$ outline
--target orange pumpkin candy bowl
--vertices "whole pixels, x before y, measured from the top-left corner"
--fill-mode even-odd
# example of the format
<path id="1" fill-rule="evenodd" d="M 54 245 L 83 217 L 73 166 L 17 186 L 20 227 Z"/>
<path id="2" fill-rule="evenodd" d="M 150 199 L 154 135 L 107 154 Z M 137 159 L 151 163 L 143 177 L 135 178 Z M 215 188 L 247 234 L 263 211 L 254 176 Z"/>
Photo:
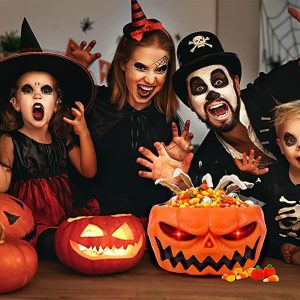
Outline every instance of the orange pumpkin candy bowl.
<path id="1" fill-rule="evenodd" d="M 239 199 L 238 200 L 225 196 L 234 205 L 221 205 L 206 204 L 195 206 L 192 199 L 185 201 L 179 201 L 179 205 L 174 201 L 169 201 L 163 204 L 153 206 L 149 217 L 148 234 L 152 248 L 159 266 L 168 271 L 178 273 L 184 273 L 192 275 L 221 275 L 237 267 L 247 269 L 256 265 L 261 251 L 266 233 L 266 227 L 262 210 L 260 206 L 247 204 Z M 187 205 L 188 201 L 193 205 Z"/>
<path id="2" fill-rule="evenodd" d="M 35 246 L 37 237 L 36 234 L 37 228 L 31 211 L 29 207 L 25 203 L 13 196 L 5 193 L 0 193 L 0 222 L 4 225 L 5 238 L 7 241 L 10 240 L 20 239 L 24 240 Z"/>
<path id="3" fill-rule="evenodd" d="M 101 216 L 84 216 L 66 220 L 62 224 L 57 230 L 55 236 L 55 247 L 56 253 L 61 262 L 78 272 L 91 275 L 106 274 L 125 271 L 133 267 L 140 261 L 143 256 L 145 248 L 145 231 L 140 220 L 132 215 L 122 214 L 121 215 Z"/>

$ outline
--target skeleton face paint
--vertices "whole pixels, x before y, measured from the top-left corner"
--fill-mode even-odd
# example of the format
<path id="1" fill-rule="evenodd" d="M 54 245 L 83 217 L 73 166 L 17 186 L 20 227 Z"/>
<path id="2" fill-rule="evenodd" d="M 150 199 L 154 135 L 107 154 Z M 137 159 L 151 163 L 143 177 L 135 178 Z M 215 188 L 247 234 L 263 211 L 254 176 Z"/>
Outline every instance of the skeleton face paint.
<path id="1" fill-rule="evenodd" d="M 153 98 L 163 87 L 166 77 L 169 59 L 167 52 L 156 45 L 144 47 L 139 46 L 134 50 L 128 62 L 120 66 L 125 73 L 125 77 L 128 91 L 128 103 L 137 110 L 140 110 L 150 105 Z"/>
<path id="2" fill-rule="evenodd" d="M 283 124 L 280 130 L 279 138 L 277 140 L 279 146 L 281 150 L 282 154 L 284 154 L 286 158 L 290 164 L 290 169 L 300 172 L 300 119 L 291 118 L 286 120 Z"/>
<path id="3" fill-rule="evenodd" d="M 211 127 L 218 131 L 223 132 L 228 131 L 234 128 L 238 121 L 240 104 L 240 100 L 235 89 L 234 83 L 226 67 L 219 65 L 213 65 L 204 67 L 195 71 L 188 76 L 186 80 L 190 104 L 193 108 L 201 120 Z"/>

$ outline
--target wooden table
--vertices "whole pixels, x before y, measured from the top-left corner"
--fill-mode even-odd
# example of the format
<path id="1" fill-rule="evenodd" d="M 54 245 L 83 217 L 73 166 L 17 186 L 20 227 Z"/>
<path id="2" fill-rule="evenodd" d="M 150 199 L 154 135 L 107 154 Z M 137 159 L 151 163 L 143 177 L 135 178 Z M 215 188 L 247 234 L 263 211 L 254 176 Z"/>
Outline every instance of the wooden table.
<path id="1" fill-rule="evenodd" d="M 0 299 L 86 299 L 84 300 L 96 299 L 100 300 L 107 299 L 127 299 L 150 300 L 162 299 L 166 300 L 173 299 L 180 299 L 184 300 L 193 299 L 216 299 L 214 300 L 224 299 L 228 300 L 235 299 L 256 299 L 287 300 L 300 299 L 300 267 L 292 264 L 287 264 L 281 260 L 271 259 L 264 259 L 261 266 L 271 263 L 275 266 L 280 277 L 280 282 L 276 283 L 267 283 L 259 282 L 249 279 L 242 280 L 229 283 L 222 280 L 219 276 L 213 277 L 193 276 L 170 273 L 162 269 L 153 262 L 149 253 L 146 253 L 141 262 L 133 269 L 129 271 L 117 274 L 97 276 L 93 276 L 81 275 L 69 269 L 57 261 L 40 261 L 38 272 L 32 282 L 22 289 L 9 294 L 0 295 Z"/>

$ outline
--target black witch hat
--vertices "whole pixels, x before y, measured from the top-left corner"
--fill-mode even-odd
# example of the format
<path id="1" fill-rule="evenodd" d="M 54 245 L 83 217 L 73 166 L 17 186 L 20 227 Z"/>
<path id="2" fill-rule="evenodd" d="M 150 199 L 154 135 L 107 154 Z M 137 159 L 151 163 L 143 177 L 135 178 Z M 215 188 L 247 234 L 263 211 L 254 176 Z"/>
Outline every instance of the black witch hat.
<path id="1" fill-rule="evenodd" d="M 21 36 L 20 51 L 13 55 L 6 57 L 0 61 L 0 101 L 8 101 L 10 98 L 9 92 L 15 85 L 19 77 L 23 74 L 30 71 L 43 71 L 51 74 L 59 82 L 63 95 L 62 101 L 71 106 L 73 106 L 75 101 L 81 101 L 85 107 L 86 111 L 94 98 L 95 94 L 95 87 L 93 78 L 87 69 L 75 60 L 65 55 L 59 53 L 48 51 L 43 51 L 39 44 L 25 17 L 22 24 Z"/>

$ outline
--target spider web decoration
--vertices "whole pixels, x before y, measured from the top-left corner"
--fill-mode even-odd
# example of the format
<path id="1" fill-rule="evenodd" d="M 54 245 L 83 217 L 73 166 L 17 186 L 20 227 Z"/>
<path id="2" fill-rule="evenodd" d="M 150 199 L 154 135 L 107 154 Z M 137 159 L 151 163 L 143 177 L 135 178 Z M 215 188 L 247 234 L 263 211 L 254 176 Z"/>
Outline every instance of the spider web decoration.
<path id="1" fill-rule="evenodd" d="M 300 35 L 299 37 L 300 26 L 298 22 L 294 20 L 292 16 L 289 15 L 288 11 L 288 7 L 293 7 L 299 10 L 300 8 L 300 0 L 282 0 L 278 1 L 270 0 L 263 0 L 261 6 L 261 69 L 267 72 L 288 61 L 299 57 L 300 49 Z"/>

